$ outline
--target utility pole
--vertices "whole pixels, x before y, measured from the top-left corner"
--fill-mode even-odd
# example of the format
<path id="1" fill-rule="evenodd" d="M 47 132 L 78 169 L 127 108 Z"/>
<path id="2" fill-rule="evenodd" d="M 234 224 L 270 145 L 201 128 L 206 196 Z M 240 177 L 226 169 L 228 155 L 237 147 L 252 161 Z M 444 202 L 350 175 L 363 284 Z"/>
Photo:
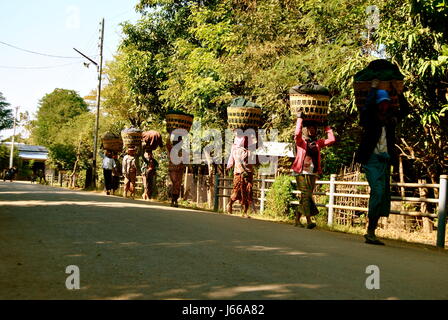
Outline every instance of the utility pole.
<path id="1" fill-rule="evenodd" d="M 98 48 L 99 46 L 99 55 L 100 59 L 98 63 L 93 60 L 75 48 L 73 49 L 91 62 L 97 67 L 98 81 L 97 91 L 96 112 L 96 117 L 94 135 L 93 157 L 92 166 L 92 184 L 95 189 L 96 185 L 96 173 L 97 151 L 98 140 L 99 120 L 100 107 L 101 91 L 102 69 L 103 59 L 103 52 L 104 30 L 104 17 L 100 23 L 100 27 L 99 32 L 100 32 L 99 43 Z"/>
<path id="2" fill-rule="evenodd" d="M 15 138 L 16 126 L 16 122 L 18 111 L 19 106 L 16 106 L 16 110 L 13 125 L 13 133 L 11 143 L 10 159 L 9 162 L 9 168 L 12 168 L 13 166 L 13 160 L 14 146 Z"/>
<path id="3" fill-rule="evenodd" d="M 102 69 L 103 59 L 103 50 L 104 28 L 104 17 L 100 24 L 100 42 L 99 46 L 100 60 L 99 65 L 97 65 L 98 73 L 98 78 L 97 99 L 97 103 L 96 118 L 94 138 L 93 162 L 93 168 L 92 177 L 93 187 L 96 188 L 96 179 L 97 181 L 96 172 L 97 151 L 98 141 L 99 119 L 100 108 L 101 88 Z"/>

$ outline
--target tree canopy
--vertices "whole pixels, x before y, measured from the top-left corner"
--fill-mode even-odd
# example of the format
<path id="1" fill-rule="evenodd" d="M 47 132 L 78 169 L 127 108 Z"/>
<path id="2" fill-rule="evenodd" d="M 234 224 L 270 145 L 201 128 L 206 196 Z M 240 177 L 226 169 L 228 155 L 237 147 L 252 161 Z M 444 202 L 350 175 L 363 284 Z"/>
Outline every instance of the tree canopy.
<path id="1" fill-rule="evenodd" d="M 110 82 L 105 89 L 105 110 L 116 117 L 138 126 L 160 126 L 167 109 L 180 109 L 194 114 L 204 127 L 223 129 L 227 126 L 226 108 L 234 97 L 242 96 L 262 106 L 266 129 L 279 129 L 281 141 L 291 141 L 294 123 L 288 106 L 288 88 L 298 84 L 316 82 L 329 88 L 331 95 L 329 119 L 337 134 L 337 143 L 326 151 L 326 173 L 335 172 L 343 165 L 350 165 L 359 140 L 360 133 L 357 110 L 354 103 L 353 76 L 370 62 L 380 56 L 385 57 L 397 65 L 405 76 L 406 96 L 412 107 L 412 113 L 400 128 L 415 127 L 415 134 L 409 135 L 409 130 L 403 130 L 398 146 L 420 176 L 436 177 L 448 168 L 446 138 L 448 129 L 446 90 L 448 86 L 447 71 L 448 52 L 446 19 L 448 15 L 446 1 L 401 0 L 397 1 L 337 0 L 245 0 L 195 1 L 141 0 L 136 7 L 142 18 L 135 24 L 123 23 L 123 39 L 118 53 L 105 70 Z M 373 12 L 379 13 L 377 21 L 370 22 Z"/>
<path id="2" fill-rule="evenodd" d="M 84 154 L 87 159 L 89 153 L 91 142 L 90 142 L 93 132 L 94 115 L 90 113 L 86 102 L 74 90 L 60 89 L 55 89 L 54 91 L 44 96 L 39 102 L 36 120 L 32 121 L 29 126 L 31 130 L 31 137 L 34 143 L 45 146 L 49 149 L 49 156 L 51 162 L 61 169 L 71 169 L 79 155 Z"/>
<path id="3" fill-rule="evenodd" d="M 13 112 L 9 107 L 10 105 L 6 100 L 2 93 L 0 91 L 0 130 L 12 128 L 13 127 L 14 117 Z"/>
<path id="4" fill-rule="evenodd" d="M 37 118 L 33 123 L 32 134 L 38 144 L 45 146 L 51 146 L 60 133 L 60 129 L 66 124 L 76 117 L 84 113 L 88 112 L 88 107 L 86 103 L 75 91 L 64 89 L 55 89 L 54 91 L 44 96 L 39 102 L 37 114 Z"/>

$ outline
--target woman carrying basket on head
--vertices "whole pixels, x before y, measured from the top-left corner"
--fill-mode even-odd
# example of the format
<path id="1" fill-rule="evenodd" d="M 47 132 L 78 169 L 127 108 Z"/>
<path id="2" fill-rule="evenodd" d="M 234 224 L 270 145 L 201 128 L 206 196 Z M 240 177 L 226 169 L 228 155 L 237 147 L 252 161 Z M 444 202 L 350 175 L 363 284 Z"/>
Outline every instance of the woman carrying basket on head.
<path id="1" fill-rule="evenodd" d="M 136 151 L 135 147 L 129 147 L 127 150 L 127 155 L 123 158 L 122 171 L 124 178 L 124 192 L 123 196 L 126 198 L 129 192 L 132 199 L 135 195 L 135 191 L 138 172 L 135 155 Z"/>
<path id="2" fill-rule="evenodd" d="M 233 214 L 233 203 L 238 200 L 240 201 L 243 211 L 243 217 L 250 218 L 247 213 L 249 208 L 253 203 L 253 164 L 250 164 L 249 137 L 244 135 L 237 135 L 234 140 L 231 153 L 227 165 L 227 169 L 234 167 L 234 173 L 233 188 L 229 203 L 226 208 L 228 213 Z"/>
<path id="3" fill-rule="evenodd" d="M 332 130 L 329 126 L 325 126 L 325 131 L 327 134 L 327 139 L 317 139 L 318 133 L 317 124 L 312 122 L 304 127 L 303 123 L 302 112 L 298 112 L 294 138 L 296 146 L 296 156 L 292 167 L 297 183 L 297 189 L 301 192 L 299 198 L 300 204 L 296 213 L 295 226 L 303 226 L 300 222 L 301 215 L 305 215 L 307 222 L 307 228 L 312 229 L 317 225 L 312 222 L 311 217 L 318 214 L 318 210 L 313 199 L 313 193 L 317 176 L 322 173 L 321 162 L 321 155 L 320 150 L 325 147 L 331 145 L 336 141 Z"/>

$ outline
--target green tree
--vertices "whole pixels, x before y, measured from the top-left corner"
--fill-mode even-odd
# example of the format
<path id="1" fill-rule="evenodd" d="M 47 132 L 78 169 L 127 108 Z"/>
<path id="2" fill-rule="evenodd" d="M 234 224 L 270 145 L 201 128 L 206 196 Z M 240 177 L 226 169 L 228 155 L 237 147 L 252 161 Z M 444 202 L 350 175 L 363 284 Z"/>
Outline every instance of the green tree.
<path id="1" fill-rule="evenodd" d="M 9 109 L 10 104 L 8 103 L 2 93 L 0 91 L 0 130 L 12 128 L 13 126 L 14 118 L 13 113 L 11 109 Z"/>
<path id="2" fill-rule="evenodd" d="M 49 163 L 53 165 L 60 170 L 72 170 L 72 177 L 80 169 L 87 168 L 89 159 L 92 157 L 93 131 L 93 127 L 95 119 L 95 115 L 89 111 L 87 103 L 73 90 L 59 89 L 55 89 L 52 93 L 45 95 L 40 101 L 36 120 L 30 122 L 31 137 L 34 142 L 47 147 L 49 150 Z"/>
<path id="3" fill-rule="evenodd" d="M 37 114 L 37 119 L 32 124 L 33 128 L 31 133 L 36 143 L 47 147 L 51 146 L 60 134 L 60 130 L 63 126 L 76 117 L 84 113 L 88 112 L 88 107 L 85 101 L 73 90 L 61 89 L 55 89 L 52 93 L 46 94 L 39 102 Z"/>
<path id="4" fill-rule="evenodd" d="M 9 168 L 10 153 L 10 149 L 11 148 L 6 145 L 2 144 L 0 144 L 0 171 L 2 171 Z M 13 165 L 18 165 L 19 163 L 18 152 L 17 148 L 14 149 L 13 160 Z"/>
<path id="5" fill-rule="evenodd" d="M 438 176 L 448 170 L 448 160 L 445 156 L 448 152 L 448 145 L 446 141 L 448 134 L 448 106 L 446 93 L 448 85 L 448 28 L 446 22 L 448 18 L 448 4 L 444 1 L 401 0 L 397 2 L 387 1 L 381 5 L 380 9 L 383 14 L 379 31 L 379 41 L 386 45 L 386 50 L 392 60 L 398 64 L 405 77 L 406 96 L 412 107 L 412 112 L 405 123 L 402 131 L 400 145 L 403 155 L 413 162 L 415 173 L 420 177 L 428 177 L 434 182 L 438 182 Z M 413 128 L 413 133 L 409 134 L 409 128 Z"/>
<path id="6" fill-rule="evenodd" d="M 204 1 L 141 0 L 137 6 L 143 17 L 137 24 L 123 24 L 124 39 L 118 57 L 111 65 L 114 69 L 110 110 L 138 119 L 130 122 L 144 125 L 154 121 L 160 123 L 167 108 L 183 109 L 193 114 L 206 127 L 226 128 L 226 108 L 232 98 L 242 95 L 262 106 L 265 119 L 265 128 L 279 129 L 281 141 L 292 141 L 294 122 L 288 106 L 288 89 L 292 86 L 314 81 L 329 87 L 331 95 L 329 120 L 337 135 L 337 143 L 325 151 L 324 173 L 336 172 L 341 166 L 350 164 L 359 141 L 360 131 L 353 90 L 353 76 L 376 57 L 378 45 L 385 44 L 387 53 L 406 75 L 407 94 L 414 111 L 404 126 L 418 127 L 418 135 L 399 141 L 399 147 L 410 157 L 414 157 L 421 173 L 426 171 L 434 177 L 445 168 L 446 142 L 446 97 L 447 27 L 442 23 L 447 17 L 445 1 L 400 0 L 397 5 L 395 1 L 339 0 L 238 0 Z M 381 21 L 379 29 L 367 32 L 366 21 L 369 16 L 365 9 L 372 4 L 380 7 Z"/>

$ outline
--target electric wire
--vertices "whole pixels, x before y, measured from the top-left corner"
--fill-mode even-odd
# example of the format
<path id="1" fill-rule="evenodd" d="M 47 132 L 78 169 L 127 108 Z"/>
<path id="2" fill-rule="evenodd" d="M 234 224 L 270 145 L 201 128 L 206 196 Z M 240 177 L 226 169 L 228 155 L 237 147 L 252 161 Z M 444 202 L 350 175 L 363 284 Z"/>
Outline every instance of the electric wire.
<path id="1" fill-rule="evenodd" d="M 6 66 L 0 65 L 0 68 L 5 69 L 25 69 L 23 70 L 30 69 L 48 69 L 61 67 L 82 63 L 78 61 L 79 62 L 75 62 L 58 65 L 46 66 Z"/>
<path id="2" fill-rule="evenodd" d="M 69 56 L 64 56 L 54 55 L 43 53 L 38 52 L 26 49 L 21 48 L 11 44 L 1 41 L 0 40 L 0 44 L 14 48 L 25 52 L 34 54 L 39 55 L 56 58 L 73 59 L 81 59 L 81 57 Z"/>

